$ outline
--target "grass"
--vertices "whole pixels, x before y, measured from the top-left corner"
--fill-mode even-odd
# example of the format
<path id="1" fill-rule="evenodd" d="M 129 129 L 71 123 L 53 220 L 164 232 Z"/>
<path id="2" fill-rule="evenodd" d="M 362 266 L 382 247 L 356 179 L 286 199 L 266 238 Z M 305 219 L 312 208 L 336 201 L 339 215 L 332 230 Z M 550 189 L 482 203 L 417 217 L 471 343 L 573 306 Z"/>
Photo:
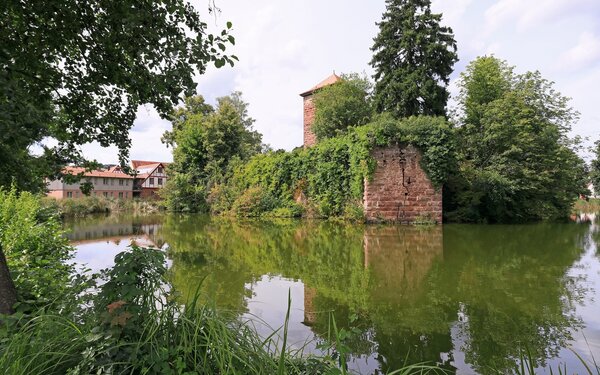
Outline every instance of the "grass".
<path id="1" fill-rule="evenodd" d="M 575 355 L 579 362 L 585 370 L 584 372 L 574 372 L 569 370 L 567 364 L 565 363 L 560 364 L 555 367 L 550 366 L 544 369 L 544 373 L 548 373 L 551 375 L 568 375 L 572 374 L 585 375 L 600 375 L 600 368 L 592 353 L 590 361 L 586 360 L 578 353 L 572 349 L 569 350 Z M 531 352 L 526 349 L 520 350 L 520 357 L 518 363 L 517 363 L 513 372 L 514 375 L 536 375 L 536 368 L 535 361 L 532 357 Z"/>
<path id="2" fill-rule="evenodd" d="M 267 375 L 324 374 L 349 374 L 342 337 L 333 320 L 333 336 L 325 355 L 318 356 L 287 348 L 291 301 L 288 292 L 288 308 L 283 326 L 265 339 L 260 337 L 251 322 L 245 322 L 225 315 L 206 305 L 199 305 L 199 289 L 187 304 L 181 305 L 174 301 L 172 286 L 167 282 L 164 252 L 158 250 L 144 249 L 133 246 L 130 250 L 116 255 L 114 267 L 103 272 L 101 278 L 105 282 L 91 296 L 93 303 L 81 306 L 81 310 L 68 316 L 41 311 L 34 315 L 5 317 L 0 326 L 0 373 L 12 375 L 141 374 L 181 375 L 204 374 L 263 374 Z M 411 365 L 392 374 L 445 373 L 442 369 L 426 365 Z M 277 333 L 283 331 L 281 347 Z"/>
<path id="3" fill-rule="evenodd" d="M 600 198 L 590 198 L 589 200 L 579 199 L 576 201 L 573 209 L 575 213 L 579 212 L 592 213 L 600 212 Z"/>

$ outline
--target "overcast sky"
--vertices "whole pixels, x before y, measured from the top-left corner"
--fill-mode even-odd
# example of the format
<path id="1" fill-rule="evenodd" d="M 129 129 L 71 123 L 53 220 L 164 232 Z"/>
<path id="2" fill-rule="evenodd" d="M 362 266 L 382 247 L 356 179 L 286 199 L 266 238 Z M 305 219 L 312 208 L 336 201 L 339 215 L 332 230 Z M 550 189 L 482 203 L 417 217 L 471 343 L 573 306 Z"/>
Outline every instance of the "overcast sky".
<path id="1" fill-rule="evenodd" d="M 241 91 L 245 100 L 250 104 L 249 114 L 256 119 L 255 128 L 264 135 L 264 141 L 274 148 L 291 149 L 302 144 L 302 101 L 299 94 L 333 73 L 365 72 L 372 75 L 370 65 L 372 40 L 378 30 L 377 25 L 385 8 L 384 0 L 215 0 L 222 13 L 218 16 L 205 18 L 213 31 L 223 29 L 227 20 L 232 22 L 236 45 L 230 51 L 241 59 L 234 67 L 210 68 L 198 80 L 198 91 L 210 102 L 235 90 Z M 456 65 L 450 92 L 455 93 L 456 78 L 469 62 L 479 55 L 492 54 L 516 66 L 518 73 L 538 69 L 545 78 L 556 82 L 556 88 L 563 94 L 572 98 L 572 106 L 581 112 L 581 118 L 572 133 L 596 140 L 600 135 L 600 0 L 433 0 L 433 11 L 443 13 L 443 24 L 454 28 L 460 61 Z M 171 151 L 160 142 L 161 133 L 170 128 L 170 123 L 161 120 L 152 108 L 140 108 L 131 136 L 132 140 L 131 158 L 135 159 L 172 161 Z M 82 148 L 87 156 L 105 163 L 117 162 L 115 150 L 89 145 Z M 207 4 L 205 0 L 196 0 L 197 8 L 205 15 Z"/>

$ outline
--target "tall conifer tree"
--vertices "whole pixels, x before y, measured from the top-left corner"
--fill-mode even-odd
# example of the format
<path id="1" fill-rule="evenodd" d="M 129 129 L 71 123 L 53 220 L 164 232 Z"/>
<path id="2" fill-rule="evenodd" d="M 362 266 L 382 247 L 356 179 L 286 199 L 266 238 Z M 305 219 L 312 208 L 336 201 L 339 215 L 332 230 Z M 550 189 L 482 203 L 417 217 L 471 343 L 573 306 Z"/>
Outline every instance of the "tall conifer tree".
<path id="1" fill-rule="evenodd" d="M 415 115 L 444 115 L 449 94 L 447 88 L 454 63 L 458 60 L 456 52 L 456 44 L 452 29 L 440 25 L 442 15 L 431 13 L 430 0 L 387 0 L 386 10 L 379 25 L 380 30 L 372 48 L 374 53 L 371 64 L 375 70 L 375 87 L 374 104 L 378 112 L 390 111 L 397 118 Z"/>

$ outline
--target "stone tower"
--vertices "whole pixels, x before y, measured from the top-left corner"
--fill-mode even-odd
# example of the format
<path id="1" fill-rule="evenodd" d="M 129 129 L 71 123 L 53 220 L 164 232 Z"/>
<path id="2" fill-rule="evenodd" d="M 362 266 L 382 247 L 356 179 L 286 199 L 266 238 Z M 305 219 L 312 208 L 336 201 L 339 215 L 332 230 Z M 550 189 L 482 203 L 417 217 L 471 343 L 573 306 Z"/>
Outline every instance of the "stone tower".
<path id="1" fill-rule="evenodd" d="M 303 144 L 305 148 L 309 147 L 315 144 L 317 140 L 316 137 L 311 128 L 314 121 L 315 111 L 315 107 L 313 101 L 313 93 L 319 89 L 337 82 L 342 78 L 334 73 L 310 89 L 300 94 L 303 99 L 304 113 L 303 118 L 304 142 Z"/>
<path id="2" fill-rule="evenodd" d="M 419 149 L 409 144 L 397 144 L 371 149 L 371 156 L 377 164 L 372 179 L 365 179 L 364 184 L 363 206 L 365 218 L 368 222 L 393 222 L 409 224 L 417 222 L 429 222 L 442 223 L 442 191 L 441 187 L 436 188 L 420 165 L 422 155 Z M 338 82 L 341 78 L 334 73 L 309 90 L 299 94 L 303 97 L 304 119 L 304 149 L 316 145 L 317 139 L 311 128 L 314 122 L 315 112 L 315 105 L 313 101 L 313 94 L 321 88 Z"/>

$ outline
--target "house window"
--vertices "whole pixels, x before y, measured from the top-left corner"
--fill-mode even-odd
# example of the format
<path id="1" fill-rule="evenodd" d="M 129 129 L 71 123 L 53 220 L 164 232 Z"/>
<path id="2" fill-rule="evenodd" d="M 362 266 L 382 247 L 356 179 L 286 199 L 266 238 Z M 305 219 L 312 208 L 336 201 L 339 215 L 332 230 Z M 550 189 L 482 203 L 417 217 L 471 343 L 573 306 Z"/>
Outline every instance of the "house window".
<path id="1" fill-rule="evenodd" d="M 108 192 L 105 192 L 103 193 L 104 197 L 108 197 Z"/>
<path id="2" fill-rule="evenodd" d="M 163 185 L 163 179 L 161 178 L 156 179 L 158 180 L 157 183 L 158 181 L 158 185 Z"/>
<path id="3" fill-rule="evenodd" d="M 158 167 L 157 169 L 157 173 L 160 174 L 164 173 L 163 172 L 163 168 L 162 167 Z"/>
<path id="4" fill-rule="evenodd" d="M 114 179 L 111 179 L 110 183 L 111 181 L 111 185 L 114 185 Z"/>
<path id="5" fill-rule="evenodd" d="M 108 183 L 108 178 L 103 178 L 103 183 L 104 185 L 108 185 L 109 181 Z"/>
<path id="6" fill-rule="evenodd" d="M 72 198 L 73 197 L 73 193 L 71 192 L 67 192 L 67 198 Z"/>
<path id="7" fill-rule="evenodd" d="M 154 185 L 154 178 L 150 178 L 149 181 L 149 185 Z"/>
<path id="8" fill-rule="evenodd" d="M 79 193 L 77 190 L 75 193 L 75 197 L 79 197 Z"/>
<path id="9" fill-rule="evenodd" d="M 125 181 L 125 185 L 127 186 L 130 184 L 128 182 L 130 181 L 126 180 Z"/>
<path id="10" fill-rule="evenodd" d="M 125 195 L 126 198 L 128 198 L 128 192 L 126 192 Z"/>
<path id="11" fill-rule="evenodd" d="M 122 186 L 124 185 L 124 180 L 123 179 L 119 179 L 119 185 Z"/>
<path id="12" fill-rule="evenodd" d="M 123 192 L 119 192 L 119 198 L 122 199 L 123 197 Z"/>

